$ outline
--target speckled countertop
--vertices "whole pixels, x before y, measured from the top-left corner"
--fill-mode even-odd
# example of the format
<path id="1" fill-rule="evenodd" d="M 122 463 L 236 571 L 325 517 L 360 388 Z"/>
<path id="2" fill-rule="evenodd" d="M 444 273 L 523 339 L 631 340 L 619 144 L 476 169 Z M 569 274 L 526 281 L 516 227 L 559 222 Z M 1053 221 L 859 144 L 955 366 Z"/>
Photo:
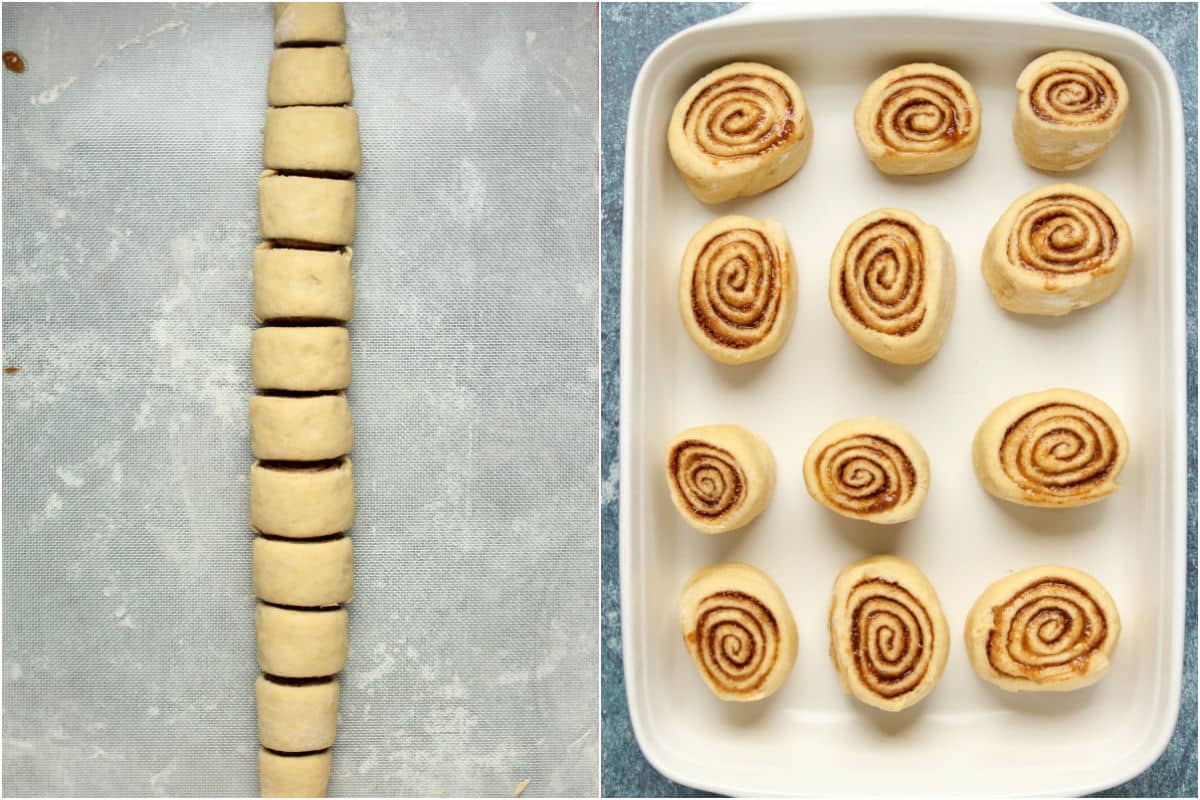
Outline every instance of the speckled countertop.
<path id="1" fill-rule="evenodd" d="M 622 195 L 626 119 L 632 87 L 643 62 L 659 44 L 680 30 L 736 9 L 740 3 L 705 4 L 606 4 L 601 10 L 602 60 L 602 361 L 602 792 L 605 796 L 699 796 L 704 794 L 669 781 L 645 761 L 630 726 L 623 678 L 618 570 L 618 501 L 619 495 L 618 432 L 619 422 L 620 252 L 622 233 Z M 1164 756 L 1142 775 L 1103 794 L 1111 796 L 1197 796 L 1196 578 L 1196 396 L 1196 276 L 1194 268 L 1188 272 L 1189 388 L 1189 529 L 1188 602 L 1183 695 L 1176 732 Z M 1061 6 L 1074 13 L 1123 25 L 1147 37 L 1167 56 L 1177 75 L 1183 100 L 1187 136 L 1188 230 L 1194 232 L 1187 245 L 1187 264 L 1195 265 L 1196 189 L 1196 6 L 1192 4 L 1069 3 Z"/>

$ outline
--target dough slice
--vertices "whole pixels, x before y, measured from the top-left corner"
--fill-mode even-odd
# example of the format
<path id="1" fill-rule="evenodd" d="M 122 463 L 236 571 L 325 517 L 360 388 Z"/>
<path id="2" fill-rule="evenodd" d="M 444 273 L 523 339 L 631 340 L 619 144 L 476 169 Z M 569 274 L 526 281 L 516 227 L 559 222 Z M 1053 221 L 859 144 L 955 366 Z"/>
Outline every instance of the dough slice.
<path id="1" fill-rule="evenodd" d="M 934 689 L 945 668 L 949 650 L 949 629 L 935 590 L 921 571 L 912 563 L 894 556 L 881 555 L 861 560 L 846 567 L 835 580 L 829 620 L 831 655 L 845 691 L 868 705 L 887 711 L 900 711 L 918 703 Z"/>
<path id="2" fill-rule="evenodd" d="M 254 316 L 260 322 L 303 321 L 350 322 L 353 316 L 354 295 L 351 267 L 352 250 L 348 248 L 332 251 L 285 248 L 262 243 L 255 249 L 253 261 L 254 301 Z"/>
<path id="3" fill-rule="evenodd" d="M 259 738 L 263 747 L 285 753 L 304 753 L 326 749 L 333 745 L 336 737 L 338 703 L 340 694 L 340 682 L 336 679 L 316 681 L 283 681 L 261 676 L 256 681 L 256 694 Z"/>
<path id="4" fill-rule="evenodd" d="M 346 24 L 344 10 L 341 3 L 327 2 L 288 2 L 274 4 L 274 43 L 278 46 L 319 43 L 324 44 L 340 44 L 346 41 Z"/>
<path id="5" fill-rule="evenodd" d="M 257 395 L 251 398 L 249 412 L 252 451 L 255 457 L 262 460 L 307 462 L 334 459 L 347 454 L 354 445 L 354 433 L 350 408 L 344 393 L 301 397 Z"/>
<path id="6" fill-rule="evenodd" d="M 250 527 L 259 533 L 290 538 L 313 538 L 333 535 L 351 529 L 355 513 L 355 500 L 352 467 L 348 458 L 331 465 L 320 464 L 306 467 L 290 466 L 282 467 L 255 462 L 250 471 Z"/>
<path id="7" fill-rule="evenodd" d="M 268 77 L 268 104 L 275 107 L 308 105 L 317 106 L 336 106 L 352 103 L 354 94 L 350 66 L 350 48 L 343 46 L 283 48 L 275 50 L 271 59 Z"/>
<path id="8" fill-rule="evenodd" d="M 998 406 L 982 423 L 973 441 L 973 465 L 980 483 L 988 493 L 1000 499 L 1024 505 L 1046 507 L 1073 507 L 1095 502 L 1115 492 L 1119 486 L 1117 479 L 1128 457 L 1129 445 L 1124 427 L 1114 411 L 1102 401 L 1090 394 L 1070 389 L 1057 388 L 1017 396 Z"/>
<path id="9" fill-rule="evenodd" d="M 268 675 L 289 678 L 312 678 L 333 675 L 342 671 L 348 652 L 348 614 L 345 608 L 319 609 L 300 609 L 284 608 L 259 602 L 256 608 L 256 630 L 258 661 L 261 670 Z"/>
<path id="10" fill-rule="evenodd" d="M 294 797 L 315 798 L 326 797 L 332 762 L 332 752 L 328 750 L 300 755 L 292 755 L 275 753 L 265 749 L 259 749 L 259 775 L 260 797 Z"/>
<path id="11" fill-rule="evenodd" d="M 913 435 L 899 425 L 881 418 L 871 417 L 846 420 L 831 427 L 817 437 L 805 455 L 804 477 L 807 490 L 814 500 L 842 516 L 880 524 L 893 524 L 911 520 L 917 515 L 926 498 L 930 482 L 930 465 L 926 452 Z"/>
<path id="12" fill-rule="evenodd" d="M 351 359 L 348 330 L 339 326 L 322 326 L 318 327 L 260 327 L 252 333 L 250 350 L 252 380 L 257 389 L 307 392 L 318 391 L 335 391 L 347 388 L 351 379 Z"/>
<path id="13" fill-rule="evenodd" d="M 783 593 L 770 577 L 750 565 L 739 563 L 725 563 L 702 569 L 691 578 L 684 588 L 679 601 L 680 619 L 684 641 L 703 679 L 720 700 L 755 701 L 772 695 L 785 681 L 795 662 L 798 650 L 798 634 L 793 616 Z"/>
<path id="14" fill-rule="evenodd" d="M 361 168 L 361 152 L 357 111 L 349 107 L 293 106 L 268 109 L 264 128 L 263 165 L 267 170 L 333 173 L 343 176 L 353 176 Z"/>
<path id="15" fill-rule="evenodd" d="M 790 179 L 804 164 L 812 145 L 813 127 L 802 93 L 794 81 L 783 72 L 761 63 L 737 62 L 722 67 L 697 80 L 676 104 L 668 128 L 669 153 L 691 191 L 701 202 L 714 203 L 762 193 Z"/>
<path id="16" fill-rule="evenodd" d="M 871 355 L 896 364 L 908 365 L 926 362 L 941 348 L 955 304 L 956 277 L 953 253 L 938 228 L 928 224 L 911 212 L 893 208 L 878 209 L 852 222 L 842 236 L 831 259 L 828 297 L 835 317 L 856 344 Z"/>
<path id="17" fill-rule="evenodd" d="M 854 118 L 855 129 L 865 153 L 881 172 L 896 175 L 912 175 L 936 173 L 952 169 L 966 162 L 976 150 L 982 123 L 982 108 L 974 89 L 962 75 L 946 67 L 932 63 L 912 63 L 887 71 L 871 84 L 855 109 Z"/>
<path id="18" fill-rule="evenodd" d="M 775 460 L 765 441 L 747 429 L 736 425 L 714 425 L 687 429 L 676 435 L 668 445 L 666 457 L 666 475 L 673 502 L 687 523 L 702 533 L 715 534 L 735 530 L 748 524 L 764 510 L 773 493 L 775 485 Z"/>
<path id="19" fill-rule="evenodd" d="M 258 191 L 260 234 L 262 238 L 282 245 L 299 244 L 311 244 L 329 246 L 347 246 L 352 243 L 356 225 L 356 190 L 355 181 L 292 175 L 280 175 L 268 170 L 263 172 L 260 178 Z"/>
<path id="20" fill-rule="evenodd" d="M 1017 81 L 1018 99 L 1013 121 L 1013 134 L 1021 155 L 1031 167 L 1049 171 L 1069 171 L 1079 169 L 1097 159 L 1120 131 L 1129 103 L 1129 91 L 1120 73 L 1114 65 L 1099 57 L 1081 51 L 1059 50 L 1040 56 L 1023 70 Z"/>
<path id="21" fill-rule="evenodd" d="M 1019 571 L 989 585 L 968 613 L 964 636 L 971 665 L 980 678 L 1007 691 L 1070 691 L 1088 686 L 1103 678 L 1122 630 L 1119 614 L 1110 594 L 1097 580 L 1078 570 L 1053 564 Z"/>
<path id="22" fill-rule="evenodd" d="M 351 602 L 353 595 L 353 546 L 351 537 L 347 536 L 312 541 L 279 539 L 255 536 L 252 549 L 252 576 L 254 596 L 269 603 L 300 607 L 328 607 Z"/>

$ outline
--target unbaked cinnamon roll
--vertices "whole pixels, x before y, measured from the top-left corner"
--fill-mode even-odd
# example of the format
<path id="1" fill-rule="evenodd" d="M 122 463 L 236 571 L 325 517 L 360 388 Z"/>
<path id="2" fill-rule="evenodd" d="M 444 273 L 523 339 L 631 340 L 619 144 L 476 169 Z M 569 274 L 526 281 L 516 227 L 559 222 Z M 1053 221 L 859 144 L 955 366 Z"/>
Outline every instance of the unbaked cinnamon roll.
<path id="1" fill-rule="evenodd" d="M 700 570 L 686 584 L 679 601 L 681 627 L 685 644 L 692 655 L 701 676 L 715 694 L 723 700 L 742 701 L 760 700 L 772 694 L 782 685 L 795 663 L 798 647 L 798 635 L 794 619 L 783 593 L 770 577 L 750 565 L 739 563 L 724 563 Z"/>
<path id="2" fill-rule="evenodd" d="M 736 425 L 716 425 L 692 428 L 677 434 L 668 445 L 666 459 L 667 480 L 673 502 L 687 523 L 702 533 L 715 534 L 734 530 L 748 524 L 764 510 L 773 493 L 775 482 L 775 459 L 765 441 L 747 429 Z"/>
<path id="3" fill-rule="evenodd" d="M 797 294 L 791 247 L 785 229 L 775 220 L 761 221 L 745 216 L 725 216 L 706 225 L 691 238 L 682 260 L 679 289 L 680 310 L 685 327 L 693 341 L 709 356 L 722 363 L 737 364 L 752 362 L 773 355 L 786 340 L 794 319 Z"/>
<path id="4" fill-rule="evenodd" d="M 997 498 L 1024 505 L 1046 507 L 1072 507 L 1095 502 L 1115 492 L 1118 487 L 1117 479 L 1128 457 L 1129 445 L 1125 429 L 1114 411 L 1098 398 L 1086 393 L 1069 389 L 1051 389 L 1015 397 L 1000 405 L 986 418 L 976 434 L 973 445 L 973 462 L 976 473 L 986 491 Z"/>
<path id="5" fill-rule="evenodd" d="M 988 586 L 969 612 L 964 633 L 970 663 L 979 677 L 1008 691 L 1070 691 L 1093 684 L 1105 675 L 1122 629 L 1119 614 L 1110 594 L 1098 581 L 1081 571 L 1054 565 L 1030 568 L 1010 575 Z"/>
<path id="6" fill-rule="evenodd" d="M 1078 169 L 1097 159 L 1120 130 L 1129 102 L 1128 89 L 1119 71 L 1110 62 L 1084 52 L 1063 50 L 1049 53 L 1034 60 L 1022 72 L 1017 81 L 1018 99 L 1013 122 L 1014 139 L 1022 156 L 1031 167 L 1050 171 L 1068 171 Z"/>
<path id="7" fill-rule="evenodd" d="M 705 204 L 762 193 L 788 180 L 803 166 L 812 144 L 812 122 L 799 87 L 785 73 L 760 63 L 737 62 L 711 72 L 692 85 L 676 105 L 669 124 L 668 145 L 673 160 L 694 195 Z"/>
<path id="8" fill-rule="evenodd" d="M 934 63 L 913 63 L 888 71 L 870 85 L 855 109 L 854 122 L 857 135 L 868 158 L 884 173 L 898 175 L 928 174 L 949 170 L 967 161 L 975 151 L 981 130 L 982 110 L 979 100 L 971 84 L 957 72 Z"/>
<path id="9" fill-rule="evenodd" d="M 841 238 L 830 262 L 829 299 L 834 315 L 853 340 L 868 353 L 894 364 L 919 364 L 932 358 L 940 347 L 952 315 L 955 298 L 955 267 L 952 251 L 939 230 L 908 211 L 890 208 L 876 210 L 852 222 Z"/>
<path id="10" fill-rule="evenodd" d="M 1132 236 L 1126 220 L 1112 201 L 1098 191 L 1076 184 L 1063 183 L 1032 190 L 1016 200 L 993 227 L 986 242 L 982 263 L 983 275 L 999 306 L 1015 313 L 1042 315 L 1061 315 L 1096 304 L 1110 297 L 1123 282 L 1131 264 Z"/>
<path id="11" fill-rule="evenodd" d="M 811 445 L 805 457 L 804 478 L 809 494 L 822 505 L 843 516 L 881 524 L 892 524 L 910 520 L 916 516 L 927 495 L 930 479 L 930 467 L 926 452 L 912 434 L 895 423 L 879 418 L 861 418 L 842 421 L 823 432 Z"/>
<path id="12" fill-rule="evenodd" d="M 900 711 L 917 703 L 932 691 L 944 671 L 949 651 L 949 629 L 934 588 L 916 566 L 898 557 L 882 555 L 855 562 L 844 569 L 836 578 L 829 620 L 832 658 L 845 691 L 864 703 L 886 711 Z"/>

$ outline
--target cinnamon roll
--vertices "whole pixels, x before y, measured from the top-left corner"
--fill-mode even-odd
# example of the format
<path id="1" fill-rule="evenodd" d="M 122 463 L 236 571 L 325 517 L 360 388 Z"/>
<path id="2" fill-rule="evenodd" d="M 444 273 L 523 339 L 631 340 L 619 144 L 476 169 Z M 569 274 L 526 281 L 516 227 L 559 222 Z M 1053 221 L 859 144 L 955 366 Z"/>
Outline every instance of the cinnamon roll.
<path id="1" fill-rule="evenodd" d="M 912 434 L 895 423 L 879 418 L 861 418 L 843 421 L 826 430 L 811 445 L 805 457 L 804 478 L 809 494 L 818 502 L 842 516 L 882 524 L 899 523 L 914 519 L 926 498 L 930 481 L 930 467 L 926 452 Z"/>
<path id="2" fill-rule="evenodd" d="M 668 445 L 666 459 L 667 480 L 673 502 L 687 523 L 700 532 L 710 534 L 724 533 L 745 526 L 763 511 L 771 498 L 775 484 L 775 460 L 766 442 L 750 431 L 737 425 L 714 425 L 688 429 L 676 435 Z"/>
<path id="3" fill-rule="evenodd" d="M 773 580 L 756 568 L 743 563 L 724 563 L 699 570 L 686 585 L 679 600 L 680 618 L 684 641 L 703 679 L 721 700 L 754 701 L 770 696 L 782 685 L 795 663 L 798 647 L 797 627 L 785 597 Z"/>
<path id="4" fill-rule="evenodd" d="M 997 498 L 1024 505 L 1046 507 L 1072 507 L 1095 502 L 1115 492 L 1118 487 L 1117 479 L 1128 457 L 1129 443 L 1121 421 L 1110 407 L 1092 395 L 1069 389 L 1051 389 L 1015 397 L 998 406 L 983 422 L 974 439 L 973 460 L 975 471 L 984 489 Z"/>
<path id="5" fill-rule="evenodd" d="M 1067 567 L 1050 565 L 1030 568 L 1008 576 L 988 586 L 968 614 L 964 635 L 971 664 L 978 677 L 1008 691 L 1068 691 L 1086 687 L 1101 679 L 1108 668 L 1121 631 L 1120 617 L 1111 596 L 1099 582 L 1085 573 Z"/>
<path id="6" fill-rule="evenodd" d="M 1063 50 L 1049 53 L 1034 60 L 1022 72 L 1017 80 L 1018 100 L 1013 122 L 1013 132 L 1020 154 L 1031 167 L 1050 171 L 1067 171 L 1079 169 L 1097 159 L 1120 130 L 1129 102 L 1128 89 L 1119 71 L 1110 62 L 1084 52 Z"/>
<path id="7" fill-rule="evenodd" d="M 1096 190 L 1081 185 L 1065 183 L 1038 188 L 1023 195 L 1011 205 L 989 233 L 982 259 L 982 273 L 998 304 L 1013 313 L 1059 316 L 1097 303 L 1109 298 L 1123 282 L 1131 264 L 1132 238 L 1127 222 L 1111 200 Z"/>
<path id="8" fill-rule="evenodd" d="M 738 197 L 760 194 L 790 179 L 803 165 L 811 147 L 813 128 L 802 93 L 793 80 L 778 70 L 759 63 L 739 62 L 719 68 L 694 83 L 676 104 L 668 127 L 668 147 L 675 164 L 694 195 L 703 203 L 718 203 Z"/>
<path id="9" fill-rule="evenodd" d="M 694 342 L 713 359 L 728 364 L 748 363 L 773 355 L 786 340 L 794 319 L 797 293 L 791 246 L 784 228 L 774 220 L 759 221 L 745 216 L 726 216 L 707 224 L 695 234 L 687 246 L 682 261 L 679 289 L 679 302 L 684 325 Z"/>
<path id="10" fill-rule="evenodd" d="M 870 354 L 892 363 L 907 365 L 922 363 L 933 357 L 940 348 L 952 315 L 955 298 L 955 266 L 952 251 L 939 230 L 910 212 L 892 208 L 878 209 L 852 222 L 839 241 L 830 263 L 829 300 L 835 317 L 857 345 Z"/>
<path id="11" fill-rule="evenodd" d="M 855 109 L 854 121 L 856 133 L 867 156 L 882 172 L 895 175 L 913 175 L 935 173 L 952 169 L 966 162 L 975 151 L 981 130 L 982 110 L 979 99 L 970 83 L 954 70 L 932 63 L 913 63 L 888 71 L 870 85 Z"/>
<path id="12" fill-rule="evenodd" d="M 935 590 L 921 571 L 907 560 L 882 554 L 856 562 L 843 569 L 835 581 L 829 620 L 831 643 L 830 652 L 845 691 L 864 703 L 886 711 L 900 711 L 917 703 L 932 691 L 944 671 L 949 651 L 949 629 Z"/>

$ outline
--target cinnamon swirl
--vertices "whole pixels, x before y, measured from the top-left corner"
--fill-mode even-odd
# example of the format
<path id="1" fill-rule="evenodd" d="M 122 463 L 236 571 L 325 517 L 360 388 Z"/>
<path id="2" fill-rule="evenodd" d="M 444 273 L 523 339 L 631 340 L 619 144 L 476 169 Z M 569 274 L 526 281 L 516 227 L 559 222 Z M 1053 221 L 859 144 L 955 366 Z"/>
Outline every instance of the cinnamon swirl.
<path id="1" fill-rule="evenodd" d="M 1119 71 L 1110 62 L 1084 52 L 1064 50 L 1048 53 L 1034 60 L 1022 72 L 1017 81 L 1018 99 L 1013 122 L 1013 132 L 1020 154 L 1031 167 L 1050 171 L 1067 171 L 1079 169 L 1097 159 L 1120 130 L 1129 102 L 1128 89 Z"/>
<path id="2" fill-rule="evenodd" d="M 755 701 L 771 695 L 782 685 L 795 663 L 798 647 L 797 628 L 785 597 L 774 581 L 758 569 L 743 563 L 725 563 L 701 569 L 686 584 L 679 601 L 681 627 L 685 644 L 694 659 L 701 676 L 720 700 Z"/>
<path id="3" fill-rule="evenodd" d="M 667 480 L 673 502 L 687 523 L 700 532 L 710 534 L 724 533 L 745 526 L 763 511 L 771 498 L 775 484 L 775 460 L 767 444 L 751 431 L 736 425 L 714 425 L 688 429 L 676 435 L 668 445 L 666 459 Z"/>
<path id="4" fill-rule="evenodd" d="M 976 434 L 973 445 L 973 462 L 976 473 L 985 490 L 997 498 L 1024 505 L 1046 507 L 1072 507 L 1095 502 L 1115 492 L 1118 487 L 1117 479 L 1128 457 L 1129 445 L 1124 427 L 1112 409 L 1096 397 L 1072 389 L 1052 389 L 1014 397 L 1000 405 L 986 418 Z"/>
<path id="5" fill-rule="evenodd" d="M 989 233 L 982 260 L 982 273 L 998 304 L 1010 312 L 1039 315 L 1061 315 L 1096 304 L 1110 297 L 1123 282 L 1131 264 L 1132 238 L 1128 224 L 1113 202 L 1101 193 L 1081 185 L 1065 183 L 1038 188 L 1023 195 L 1011 205 Z"/>
<path id="6" fill-rule="evenodd" d="M 852 222 L 842 236 L 830 262 L 829 301 L 835 317 L 857 345 L 870 354 L 892 363 L 909 365 L 925 362 L 934 356 L 941 345 L 952 315 L 955 297 L 955 267 L 952 251 L 939 230 L 910 212 L 892 208 L 878 209 Z"/>
<path id="7" fill-rule="evenodd" d="M 831 642 L 830 652 L 845 691 L 864 703 L 886 711 L 900 711 L 917 703 L 932 691 L 944 671 L 949 651 L 949 629 L 936 592 L 923 573 L 914 565 L 898 557 L 881 555 L 855 562 L 844 569 L 835 580 L 829 623 Z"/>
<path id="8" fill-rule="evenodd" d="M 1122 629 L 1119 615 L 1110 593 L 1093 577 L 1072 568 L 1051 565 L 1035 567 L 1014 573 L 990 585 L 978 599 L 968 615 L 964 634 L 971 666 L 979 677 L 1008 691 L 1070 691 L 1093 684 L 1105 675 Z"/>
<path id="9" fill-rule="evenodd" d="M 803 95 L 793 80 L 778 70 L 759 63 L 739 62 L 719 68 L 696 81 L 676 104 L 669 124 L 668 147 L 675 164 L 694 195 L 706 204 L 762 193 L 788 180 L 803 166 L 811 146 L 813 130 Z"/>
<path id="10" fill-rule="evenodd" d="M 725 216 L 706 225 L 691 238 L 682 260 L 679 289 L 680 310 L 685 327 L 695 343 L 714 360 L 729 364 L 747 363 L 773 355 L 787 339 L 795 316 L 796 290 L 792 250 L 786 232 L 778 222 L 769 219 L 762 222 L 745 216 Z"/>
<path id="11" fill-rule="evenodd" d="M 972 85 L 956 71 L 934 63 L 914 63 L 895 68 L 876 79 L 868 88 L 855 109 L 854 121 L 856 133 L 867 156 L 882 172 L 895 175 L 913 175 L 935 173 L 952 169 L 966 162 L 975 151 L 981 130 L 982 108 Z"/>
<path id="12" fill-rule="evenodd" d="M 804 478 L 809 494 L 818 502 L 842 516 L 882 524 L 891 524 L 911 520 L 917 515 L 926 497 L 930 481 L 930 467 L 926 452 L 912 434 L 895 423 L 879 418 L 861 418 L 842 421 L 823 432 L 811 445 L 805 457 Z"/>

